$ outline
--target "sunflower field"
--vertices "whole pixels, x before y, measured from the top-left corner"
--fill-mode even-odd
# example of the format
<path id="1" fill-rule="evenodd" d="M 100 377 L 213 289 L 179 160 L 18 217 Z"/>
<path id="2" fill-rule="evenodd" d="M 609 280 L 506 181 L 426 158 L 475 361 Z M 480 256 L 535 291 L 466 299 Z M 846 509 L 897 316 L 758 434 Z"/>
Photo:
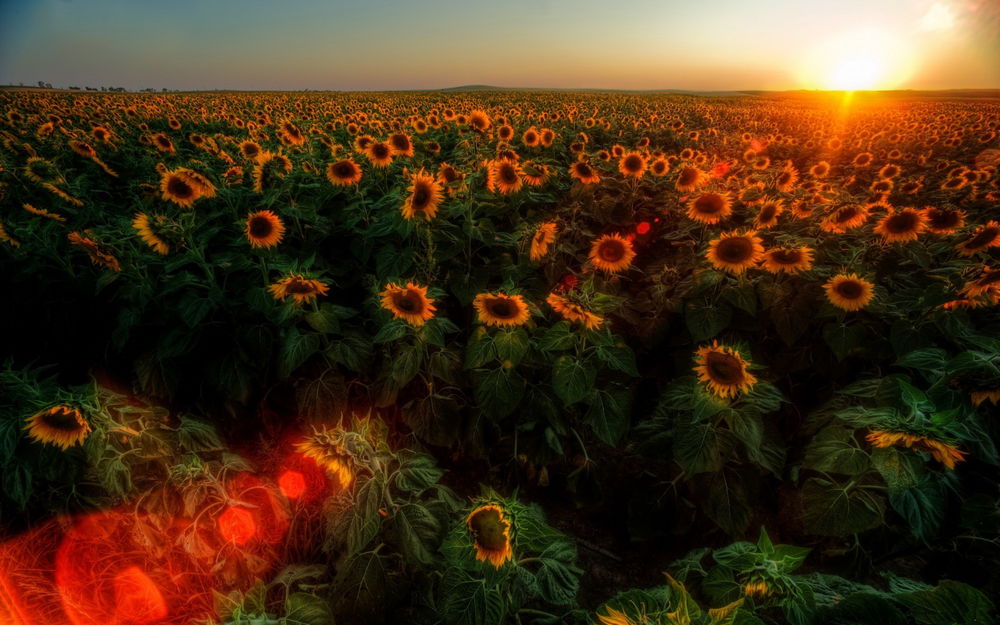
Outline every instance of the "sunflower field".
<path id="1" fill-rule="evenodd" d="M 0 623 L 15 625 L 320 625 L 332 623 L 690 625 L 940 625 L 997 623 L 1000 564 L 1000 102 L 985 97 L 809 93 L 718 98 L 651 94 L 491 91 L 462 92 L 124 94 L 9 90 L 0 92 L 0 286 L 4 335 L 0 367 Z"/>

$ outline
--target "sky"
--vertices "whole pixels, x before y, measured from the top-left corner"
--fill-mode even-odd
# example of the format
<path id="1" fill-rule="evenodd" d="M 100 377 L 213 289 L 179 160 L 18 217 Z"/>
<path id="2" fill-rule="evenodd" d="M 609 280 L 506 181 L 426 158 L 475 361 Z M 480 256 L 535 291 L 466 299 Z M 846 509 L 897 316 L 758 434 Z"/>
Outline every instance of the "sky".
<path id="1" fill-rule="evenodd" d="M 0 0 L 0 84 L 35 85 L 41 80 L 56 86 L 120 86 L 128 89 L 357 90 L 433 89 L 472 84 L 520 87 L 705 90 L 863 88 L 1000 88 L 1000 0 L 509 0 L 485 2 L 437 0 Z"/>

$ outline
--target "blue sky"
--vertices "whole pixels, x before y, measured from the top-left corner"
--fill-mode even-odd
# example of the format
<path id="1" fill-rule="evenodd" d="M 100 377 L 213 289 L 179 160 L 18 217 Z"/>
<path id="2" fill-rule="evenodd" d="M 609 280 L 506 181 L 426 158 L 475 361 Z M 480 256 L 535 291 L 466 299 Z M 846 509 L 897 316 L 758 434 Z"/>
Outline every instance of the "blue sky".
<path id="1" fill-rule="evenodd" d="M 476 83 L 496 85 L 644 89 L 776 89 L 826 86 L 832 74 L 878 65 L 882 70 L 874 86 L 919 88 L 1000 87 L 1000 24 L 984 19 L 984 3 L 999 4 L 994 0 L 776 0 L 760 3 L 743 0 L 690 1 L 654 0 L 511 0 L 483 4 L 450 0 L 411 1 L 227 0 L 0 0 L 0 83 L 35 84 L 39 79 L 61 86 L 104 85 L 188 89 L 338 89 L 349 90 L 434 88 Z M 875 43 L 846 70 L 830 65 L 853 49 L 860 37 Z"/>

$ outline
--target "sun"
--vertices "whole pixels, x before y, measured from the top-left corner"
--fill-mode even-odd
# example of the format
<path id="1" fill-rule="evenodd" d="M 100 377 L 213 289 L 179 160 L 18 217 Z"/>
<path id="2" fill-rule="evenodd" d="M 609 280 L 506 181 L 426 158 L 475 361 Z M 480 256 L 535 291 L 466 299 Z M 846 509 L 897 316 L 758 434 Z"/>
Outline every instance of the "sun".
<path id="1" fill-rule="evenodd" d="M 830 70 L 824 81 L 824 86 L 828 89 L 849 91 L 873 89 L 878 87 L 885 76 L 885 61 L 870 54 L 860 54 L 849 56 L 838 61 Z"/>
<path id="2" fill-rule="evenodd" d="M 804 88 L 814 89 L 848 91 L 883 89 L 892 89 L 904 84 L 913 72 L 913 51 L 896 32 L 880 28 L 868 28 L 841 33 L 821 42 L 804 56 L 799 68 L 799 81 Z"/>

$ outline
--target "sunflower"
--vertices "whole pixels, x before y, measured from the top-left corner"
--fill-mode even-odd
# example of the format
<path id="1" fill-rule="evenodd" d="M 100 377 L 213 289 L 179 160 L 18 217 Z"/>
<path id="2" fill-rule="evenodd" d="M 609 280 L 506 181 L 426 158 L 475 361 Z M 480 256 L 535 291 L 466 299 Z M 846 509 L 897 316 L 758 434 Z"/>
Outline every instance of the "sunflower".
<path id="1" fill-rule="evenodd" d="M 388 143 L 394 156 L 413 156 L 415 149 L 413 144 L 409 136 L 403 133 L 397 133 L 390 136 Z"/>
<path id="2" fill-rule="evenodd" d="M 326 172 L 327 178 L 333 186 L 345 186 L 358 183 L 362 177 L 362 171 L 359 165 L 350 159 L 346 159 L 337 162 L 328 164 Z"/>
<path id="3" fill-rule="evenodd" d="M 743 585 L 743 592 L 744 596 L 754 598 L 765 598 L 770 592 L 768 584 L 762 578 L 749 581 Z"/>
<path id="4" fill-rule="evenodd" d="M 696 366 L 694 368 L 700 382 L 705 382 L 709 391 L 715 395 L 722 398 L 735 397 L 738 392 L 749 392 L 757 381 L 756 377 L 748 371 L 748 363 L 742 356 L 738 350 L 732 347 L 719 345 L 718 341 L 713 341 L 712 345 L 703 347 L 697 350 L 695 357 Z"/>
<path id="5" fill-rule="evenodd" d="M 970 394 L 970 400 L 974 406 L 978 407 L 985 402 L 988 401 L 994 405 L 1000 406 L 1000 389 L 994 389 L 990 390 L 986 390 L 972 391 Z"/>
<path id="6" fill-rule="evenodd" d="M 784 192 L 788 192 L 793 189 L 799 178 L 798 171 L 789 163 L 782 170 L 775 179 L 775 185 L 778 190 Z"/>
<path id="7" fill-rule="evenodd" d="M 830 172 L 830 165 L 826 161 L 822 161 L 810 167 L 809 174 L 815 178 L 823 178 L 827 176 Z"/>
<path id="8" fill-rule="evenodd" d="M 538 226 L 532 238 L 530 248 L 529 256 L 532 262 L 537 262 L 546 256 L 552 243 L 554 242 L 558 227 L 556 223 L 552 222 L 545 222 Z"/>
<path id="9" fill-rule="evenodd" d="M 467 120 L 469 125 L 477 132 L 484 132 L 490 128 L 492 124 L 491 118 L 485 111 L 479 110 L 474 110 L 469 115 Z"/>
<path id="10" fill-rule="evenodd" d="M 30 204 L 26 203 L 23 205 L 23 209 L 30 213 L 60 222 L 65 222 L 66 218 L 60 214 L 51 212 L 45 209 L 40 209 Z"/>
<path id="11" fill-rule="evenodd" d="M 963 227 L 965 222 L 965 215 L 964 211 L 946 208 L 926 207 L 923 209 L 925 214 L 926 229 L 931 233 L 944 235 L 953 234 L 959 229 Z"/>
<path id="12" fill-rule="evenodd" d="M 607 614 L 596 614 L 601 625 L 636 625 L 636 623 L 625 613 L 608 606 L 603 606 Z"/>
<path id="13" fill-rule="evenodd" d="M 971 298 L 986 294 L 995 299 L 1000 296 L 1000 269 L 992 269 L 988 266 L 985 266 L 981 275 L 977 278 L 967 283 L 963 288 L 962 293 L 966 296 Z"/>
<path id="14" fill-rule="evenodd" d="M 393 157 L 392 147 L 387 143 L 382 141 L 370 143 L 365 151 L 365 155 L 374 166 L 381 168 L 386 168 L 391 164 Z"/>
<path id="15" fill-rule="evenodd" d="M 873 231 L 881 235 L 886 242 L 902 242 L 916 240 L 925 228 L 926 217 L 922 211 L 912 208 L 906 208 L 890 213 L 880 220 Z"/>
<path id="16" fill-rule="evenodd" d="M 865 437 L 873 446 L 879 448 L 885 448 L 896 446 L 915 450 L 930 453 L 933 458 L 950 470 L 954 469 L 957 463 L 963 461 L 966 454 L 956 446 L 924 436 L 909 433 L 880 430 L 873 430 Z"/>
<path id="17" fill-rule="evenodd" d="M 409 190 L 410 194 L 402 206 L 401 211 L 404 219 L 410 220 L 421 215 L 427 221 L 433 219 L 437 212 L 442 199 L 442 190 L 441 183 L 434 175 L 426 174 L 422 168 L 418 173 L 412 175 Z"/>
<path id="18" fill-rule="evenodd" d="M 521 139 L 523 144 L 528 147 L 534 147 L 538 145 L 540 141 L 539 133 L 535 127 L 531 127 L 523 133 Z"/>
<path id="19" fill-rule="evenodd" d="M 585 185 L 599 183 L 601 179 L 598 173 L 589 163 L 582 161 L 577 161 L 570 166 L 569 171 L 570 175 Z"/>
<path id="20" fill-rule="evenodd" d="M 435 312 L 434 299 L 427 296 L 427 287 L 408 282 L 405 287 L 390 282 L 380 294 L 382 308 L 391 311 L 395 319 L 401 319 L 413 326 L 421 326 L 433 317 Z"/>
<path id="21" fill-rule="evenodd" d="M 656 177 L 664 177 L 670 170 L 670 163 L 664 157 L 655 158 L 650 166 L 651 173 Z"/>
<path id="22" fill-rule="evenodd" d="M 525 183 L 531 186 L 541 186 L 545 184 L 551 176 L 551 169 L 546 165 L 541 163 L 537 163 L 533 161 L 526 161 L 522 166 L 522 177 Z"/>
<path id="23" fill-rule="evenodd" d="M 520 166 L 512 160 L 506 159 L 498 159 L 489 162 L 487 186 L 492 191 L 498 191 L 502 194 L 508 194 L 516 192 L 521 189 L 523 183 L 522 172 Z"/>
<path id="24" fill-rule="evenodd" d="M 600 237 L 593 242 L 589 254 L 589 259 L 594 268 L 605 273 L 612 274 L 620 272 L 629 267 L 636 254 L 630 241 L 618 234 L 607 234 Z"/>
<path id="25" fill-rule="evenodd" d="M 705 174 L 698 168 L 690 166 L 682 167 L 676 180 L 675 187 L 678 191 L 685 192 L 694 191 L 705 178 Z"/>
<path id="26" fill-rule="evenodd" d="M 293 298 L 293 304 L 297 306 L 316 300 L 319 295 L 324 295 L 328 292 L 329 288 L 326 284 L 320 281 L 306 278 L 299 274 L 291 274 L 268 287 L 274 299 L 281 301 L 290 296 Z"/>
<path id="27" fill-rule="evenodd" d="M 239 153 L 245 158 L 251 160 L 256 160 L 262 152 L 260 145 L 253 141 L 245 140 L 238 144 Z"/>
<path id="28" fill-rule="evenodd" d="M 1000 222 L 995 221 L 991 221 L 986 224 L 977 228 L 969 237 L 957 245 L 958 250 L 960 255 L 968 257 L 992 247 L 1000 246 Z"/>
<path id="29" fill-rule="evenodd" d="M 812 257 L 813 251 L 807 247 L 792 248 L 788 247 L 768 249 L 765 253 L 763 263 L 763 268 L 770 273 L 794 273 L 811 270 L 812 266 Z"/>
<path id="30" fill-rule="evenodd" d="M 852 229 L 859 227 L 865 223 L 869 216 L 869 210 L 867 206 L 852 205 L 841 207 L 825 217 L 820 224 L 820 228 L 825 231 L 831 233 L 844 233 Z"/>
<path id="31" fill-rule="evenodd" d="M 647 165 L 646 159 L 640 152 L 629 152 L 622 155 L 619 161 L 618 168 L 623 176 L 639 179 L 644 175 Z"/>
<path id="32" fill-rule="evenodd" d="M 551 292 L 546 301 L 553 309 L 557 313 L 565 320 L 582 324 L 587 330 L 594 330 L 600 327 L 603 322 L 603 317 L 587 310 L 580 305 L 567 298 Z"/>
<path id="33" fill-rule="evenodd" d="M 687 216 L 692 219 L 701 223 L 708 224 L 716 224 L 730 215 L 732 211 L 730 200 L 727 193 L 706 192 L 701 194 L 696 197 L 691 199 L 688 204 Z"/>
<path id="34" fill-rule="evenodd" d="M 521 295 L 509 295 L 502 293 L 481 293 L 474 298 L 473 305 L 477 312 L 479 321 L 487 325 L 500 327 L 522 325 L 530 319 L 530 312 Z"/>
<path id="35" fill-rule="evenodd" d="M 285 231 L 285 227 L 280 217 L 270 210 L 261 210 L 249 214 L 246 222 L 245 233 L 252 247 L 270 248 L 276 246 L 281 240 Z"/>
<path id="36" fill-rule="evenodd" d="M 164 171 L 161 176 L 160 189 L 164 200 L 172 201 L 182 207 L 191 207 L 202 195 L 198 183 L 188 174 L 187 170 L 182 169 L 174 171 Z"/>
<path id="37" fill-rule="evenodd" d="M 475 556 L 478 561 L 488 562 L 497 569 L 512 558 L 511 531 L 511 523 L 505 517 L 504 512 L 500 506 L 493 504 L 487 504 L 475 508 L 468 516 L 466 520 L 466 526 L 471 535 L 475 552 Z"/>
<path id="38" fill-rule="evenodd" d="M 120 272 L 121 268 L 120 264 L 116 257 L 106 250 L 94 240 L 77 232 L 71 232 L 67 236 L 70 243 L 84 250 L 90 258 L 93 264 L 102 266 L 116 272 Z"/>
<path id="39" fill-rule="evenodd" d="M 874 285 L 870 282 L 859 277 L 855 274 L 840 274 L 830 279 L 823 287 L 831 304 L 846 311 L 857 311 L 867 306 L 872 300 L 874 296 Z"/>
<path id="40" fill-rule="evenodd" d="M 64 450 L 83 443 L 91 431 L 91 427 L 77 408 L 65 405 L 57 405 L 37 413 L 27 419 L 27 423 L 24 429 L 28 432 L 29 438 L 44 444 L 52 444 Z"/>
<path id="41" fill-rule="evenodd" d="M 336 431 L 328 430 L 324 428 L 316 431 L 306 439 L 296 444 L 296 451 L 311 459 L 329 475 L 336 479 L 342 489 L 346 489 L 352 483 L 354 476 L 351 463 L 352 457 L 346 448 L 342 446 Z"/>
<path id="42" fill-rule="evenodd" d="M 140 212 L 135 214 L 132 224 L 133 228 L 137 231 L 141 239 L 158 254 L 167 255 L 170 249 L 169 245 L 158 233 L 154 231 L 154 227 L 162 223 L 163 217 L 158 215 L 154 219 L 145 213 Z"/>
<path id="43" fill-rule="evenodd" d="M 779 217 L 784 210 L 784 206 L 780 200 L 766 200 L 761 205 L 757 215 L 754 221 L 754 229 L 765 229 L 770 228 L 776 225 Z"/>
<path id="44" fill-rule="evenodd" d="M 755 231 L 751 230 L 741 234 L 735 231 L 723 234 L 710 242 L 708 251 L 706 256 L 714 268 L 737 275 L 741 274 L 761 260 L 765 254 L 761 238 L 757 237 Z"/>

